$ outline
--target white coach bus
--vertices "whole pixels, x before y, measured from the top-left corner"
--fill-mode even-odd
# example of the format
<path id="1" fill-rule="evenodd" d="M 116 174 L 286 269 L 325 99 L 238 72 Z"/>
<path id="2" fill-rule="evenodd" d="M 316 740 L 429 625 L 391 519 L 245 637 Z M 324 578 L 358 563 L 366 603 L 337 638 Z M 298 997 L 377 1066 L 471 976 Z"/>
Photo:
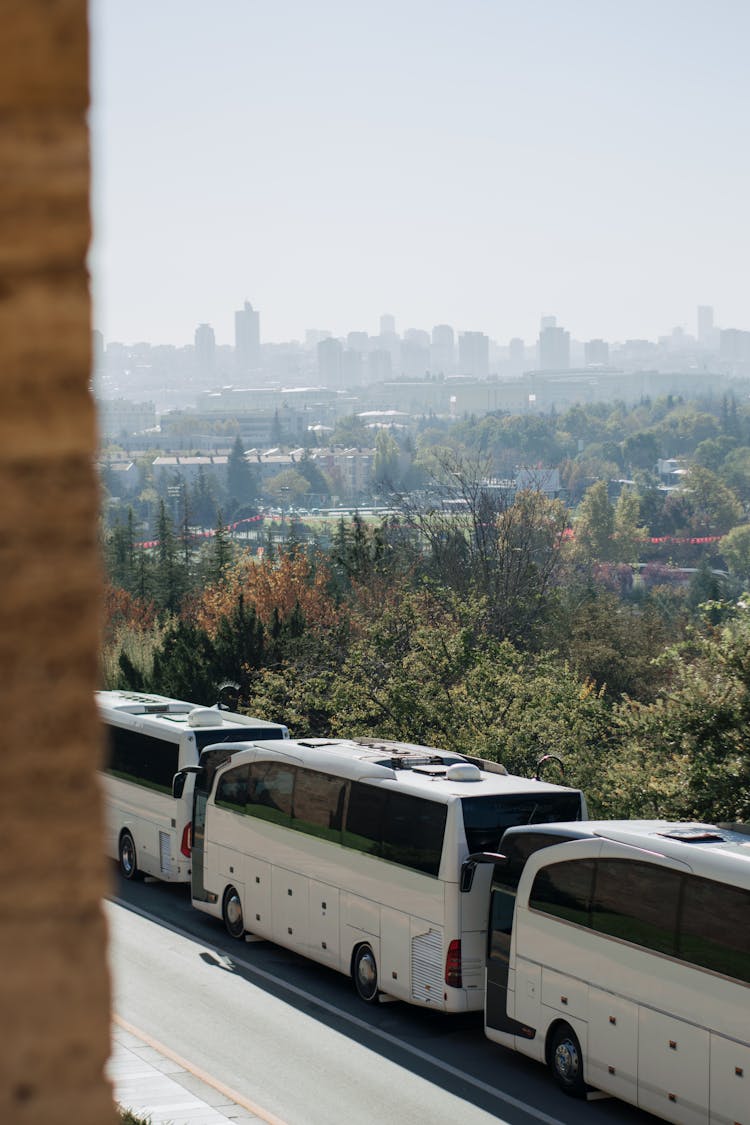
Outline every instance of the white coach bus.
<path id="1" fill-rule="evenodd" d="M 750 836 L 705 825 L 658 822 L 590 822 L 583 825 L 554 825 L 508 831 L 493 874 L 487 956 L 485 1029 L 489 1038 L 548 1064 L 563 1091 L 582 1096 L 590 1084 L 677 1125 L 750 1125 Z"/>
<path id="2" fill-rule="evenodd" d="M 95 693 L 99 714 L 105 729 L 105 754 L 101 777 L 105 800 L 107 854 L 118 861 L 123 876 L 131 880 L 145 873 L 165 881 L 190 882 L 190 845 L 193 784 L 189 767 L 197 767 L 201 750 L 209 743 L 234 743 L 254 738 L 279 739 L 290 737 L 285 726 L 157 695 L 122 691 L 102 691 Z M 182 770 L 180 782 L 173 791 L 173 778 Z"/>
<path id="3" fill-rule="evenodd" d="M 503 767 L 428 748 L 390 742 L 312 739 L 236 747 L 228 760 L 222 747 L 204 750 L 195 789 L 192 890 L 193 906 L 223 919 L 229 934 L 241 939 L 248 930 L 350 975 L 361 998 L 371 1003 L 382 994 L 453 1013 L 483 1006 L 484 960 L 491 870 L 485 869 L 462 888 L 462 865 L 470 854 L 496 849 L 508 825 L 584 818 L 585 805 L 580 791 L 506 774 Z"/>

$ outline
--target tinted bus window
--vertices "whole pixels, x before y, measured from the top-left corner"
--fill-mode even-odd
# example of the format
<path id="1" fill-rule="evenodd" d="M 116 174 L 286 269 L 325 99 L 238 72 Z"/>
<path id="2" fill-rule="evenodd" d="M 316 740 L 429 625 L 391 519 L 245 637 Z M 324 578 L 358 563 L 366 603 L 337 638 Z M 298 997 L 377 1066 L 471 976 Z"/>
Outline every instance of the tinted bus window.
<path id="1" fill-rule="evenodd" d="M 681 878 L 678 872 L 652 864 L 628 860 L 614 860 L 602 859 L 597 862 L 590 924 L 594 930 L 655 951 L 672 955 L 675 951 L 678 906 Z"/>
<path id="2" fill-rule="evenodd" d="M 502 853 L 506 858 L 506 863 L 495 865 L 492 883 L 516 892 L 525 863 L 530 855 L 545 848 L 570 841 L 570 837 L 548 833 L 525 833 L 505 836 L 502 847 Z"/>
<path id="3" fill-rule="evenodd" d="M 343 843 L 349 847 L 372 854 L 380 855 L 382 842 L 382 820 L 385 807 L 386 794 L 383 789 L 359 782 L 353 782 L 351 786 Z"/>
<path id="4" fill-rule="evenodd" d="M 109 759 L 106 770 L 115 776 L 171 795 L 173 777 L 178 772 L 179 749 L 176 744 L 135 731 L 108 725 L 109 741 Z"/>
<path id="5" fill-rule="evenodd" d="M 465 832 L 470 853 L 499 850 L 503 834 L 508 827 L 529 824 L 551 823 L 581 820 L 581 802 L 579 793 L 542 793 L 536 794 L 532 792 L 525 795 L 472 797 L 462 798 L 462 802 Z"/>
<path id="6" fill-rule="evenodd" d="M 414 796 L 389 792 L 383 824 L 383 836 L 382 857 L 388 860 L 436 876 L 439 871 L 448 806 Z"/>
<path id="7" fill-rule="evenodd" d="M 308 769 L 298 768 L 294 790 L 293 813 L 292 827 L 300 831 L 340 843 L 346 785 L 346 780 Z"/>
<path id="8" fill-rule="evenodd" d="M 680 924 L 679 955 L 683 960 L 745 982 L 750 982 L 750 891 L 698 877 L 687 876 L 685 882 Z"/>
<path id="9" fill-rule="evenodd" d="M 247 797 L 249 766 L 244 765 L 230 770 L 220 778 L 214 803 L 219 807 L 244 814 Z"/>
<path id="10" fill-rule="evenodd" d="M 247 794 L 246 813 L 288 827 L 292 824 L 292 798 L 294 786 L 295 768 L 282 763 L 270 762 L 257 762 L 250 765 Z"/>
<path id="11" fill-rule="evenodd" d="M 536 875 L 529 900 L 529 906 L 534 909 L 588 927 L 591 897 L 593 885 L 594 863 L 590 860 L 573 860 L 550 865 L 541 869 Z"/>

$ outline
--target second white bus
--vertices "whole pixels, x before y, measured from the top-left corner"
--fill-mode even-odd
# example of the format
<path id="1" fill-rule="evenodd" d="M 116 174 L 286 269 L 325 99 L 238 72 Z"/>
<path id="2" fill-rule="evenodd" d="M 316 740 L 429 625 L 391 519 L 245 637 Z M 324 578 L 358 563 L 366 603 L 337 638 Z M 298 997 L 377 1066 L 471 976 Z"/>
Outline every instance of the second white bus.
<path id="1" fill-rule="evenodd" d="M 350 975 L 362 1000 L 375 1001 L 380 993 L 419 1005 L 455 1012 L 482 1008 L 490 870 L 462 883 L 463 864 L 470 854 L 496 849 L 509 825 L 579 819 L 587 815 L 580 791 L 506 774 L 502 767 L 427 748 L 389 742 L 310 739 L 235 747 L 228 761 L 223 747 L 205 749 L 196 783 L 193 820 L 192 893 L 194 907 L 223 919 L 229 933 L 241 939 L 248 930 Z"/>
<path id="2" fill-rule="evenodd" d="M 486 971 L 486 1033 L 489 1038 L 548 1064 L 564 1092 L 582 1096 L 589 1084 L 678 1125 L 750 1125 L 750 837 L 709 825 L 656 822 L 589 822 L 584 825 L 552 825 L 508 831 L 501 847 L 505 860 L 494 865 Z"/>

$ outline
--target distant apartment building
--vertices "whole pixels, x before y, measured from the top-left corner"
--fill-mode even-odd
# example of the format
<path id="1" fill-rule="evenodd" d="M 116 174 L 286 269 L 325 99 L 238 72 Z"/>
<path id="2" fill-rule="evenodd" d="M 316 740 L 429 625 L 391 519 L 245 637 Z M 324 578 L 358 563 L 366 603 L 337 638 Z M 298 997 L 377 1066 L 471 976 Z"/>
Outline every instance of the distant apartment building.
<path id="1" fill-rule="evenodd" d="M 607 366 L 609 362 L 609 346 L 607 342 L 602 339 L 593 339 L 586 342 L 584 346 L 584 362 L 585 366 Z"/>
<path id="2" fill-rule="evenodd" d="M 720 331 L 720 360 L 733 364 L 745 364 L 750 362 L 750 332 L 737 329 L 725 329 Z"/>
<path id="3" fill-rule="evenodd" d="M 455 336 L 453 328 L 449 325 L 443 324 L 433 327 L 431 337 L 430 368 L 433 373 L 448 375 L 454 374 L 455 368 Z"/>
<path id="4" fill-rule="evenodd" d="M 343 384 L 343 347 L 340 340 L 330 337 L 318 343 L 317 348 L 317 374 L 319 382 L 326 388 L 335 389 L 341 388 Z"/>
<path id="5" fill-rule="evenodd" d="M 538 342 L 538 368 L 542 371 L 564 371 L 570 368 L 570 337 L 569 332 L 557 325 L 554 317 L 544 317 L 542 321 Z"/>
<path id="6" fill-rule="evenodd" d="M 468 331 L 459 334 L 458 351 L 458 375 L 482 379 L 489 375 L 489 339 L 484 333 L 473 331 Z"/>
<path id="7" fill-rule="evenodd" d="M 100 399 L 97 404 L 100 437 L 112 440 L 131 437 L 143 431 L 153 429 L 156 425 L 156 414 L 154 402 L 134 402 L 124 399 Z"/>
<path id="8" fill-rule="evenodd" d="M 214 455 L 186 456 L 174 455 L 172 456 L 160 456 L 155 459 L 152 466 L 155 487 L 177 482 L 188 484 L 194 484 L 201 473 L 213 475 L 220 484 L 226 483 L 228 459 L 227 455 Z"/>

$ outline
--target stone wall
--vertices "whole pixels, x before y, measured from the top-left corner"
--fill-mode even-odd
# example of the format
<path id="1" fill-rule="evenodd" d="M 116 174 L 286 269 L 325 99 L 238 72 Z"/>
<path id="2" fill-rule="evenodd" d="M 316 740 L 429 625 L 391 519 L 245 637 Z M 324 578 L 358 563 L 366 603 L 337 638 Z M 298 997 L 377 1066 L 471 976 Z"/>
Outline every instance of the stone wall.
<path id="1" fill-rule="evenodd" d="M 92 695 L 97 679 L 99 569 L 96 537 L 97 491 L 92 468 L 96 420 L 89 390 L 90 310 L 85 258 L 89 239 L 88 84 L 87 6 L 84 0 L 3 0 L 0 83 L 0 712 L 3 716 L 0 785 L 0 1120 L 11 1125 L 111 1125 L 115 1119 L 110 1089 L 101 1072 L 109 1049 L 109 987 L 105 957 L 106 933 L 100 905 L 107 874 L 102 856 L 100 803 L 94 772 L 100 749 Z"/>

